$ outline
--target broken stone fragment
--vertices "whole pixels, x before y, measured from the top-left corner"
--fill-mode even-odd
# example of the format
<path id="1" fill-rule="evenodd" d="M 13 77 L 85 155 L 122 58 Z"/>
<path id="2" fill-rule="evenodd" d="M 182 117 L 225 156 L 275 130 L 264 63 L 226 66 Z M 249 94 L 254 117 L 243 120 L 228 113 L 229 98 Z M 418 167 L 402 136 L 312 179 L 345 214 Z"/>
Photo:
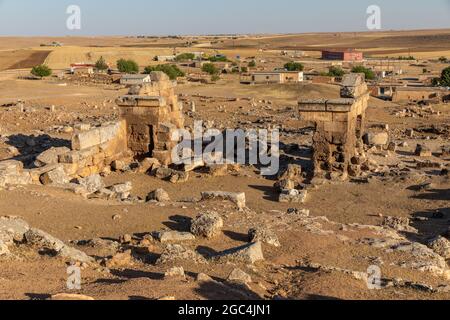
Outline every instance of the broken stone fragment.
<path id="1" fill-rule="evenodd" d="M 173 263 L 179 261 L 187 261 L 202 264 L 206 264 L 207 260 L 202 256 L 196 252 L 190 249 L 188 249 L 180 245 L 176 244 L 167 245 L 167 246 L 156 263 L 159 265 L 169 263 Z"/>
<path id="2" fill-rule="evenodd" d="M 157 159 L 153 158 L 145 158 L 144 160 L 139 163 L 139 166 L 137 171 L 140 173 L 145 173 L 150 172 L 160 167 L 161 167 L 161 165 L 159 161 Z"/>
<path id="3" fill-rule="evenodd" d="M 191 232 L 196 236 L 204 237 L 210 239 L 218 235 L 221 231 L 223 227 L 223 219 L 217 213 L 213 212 L 206 213 L 202 213 L 192 220 L 191 227 Z"/>
<path id="4" fill-rule="evenodd" d="M 430 240 L 427 244 L 428 247 L 441 256 L 447 260 L 450 259 L 450 241 L 443 237 L 440 236 Z"/>
<path id="5" fill-rule="evenodd" d="M 227 164 L 224 164 L 220 165 L 211 165 L 207 167 L 207 173 L 213 177 L 222 177 L 227 175 L 228 171 L 228 166 Z"/>
<path id="6" fill-rule="evenodd" d="M 239 269 L 234 269 L 228 277 L 227 280 L 228 282 L 240 284 L 248 284 L 252 282 L 252 279 L 250 275 Z"/>
<path id="7" fill-rule="evenodd" d="M 243 246 L 227 250 L 219 254 L 216 258 L 220 261 L 226 261 L 238 263 L 242 263 L 253 264 L 259 261 L 263 261 L 264 259 L 261 242 L 257 242 L 249 244 Z"/>
<path id="8" fill-rule="evenodd" d="M 410 222 L 409 218 L 403 217 L 395 217 L 387 216 L 389 217 L 384 217 L 384 219 L 382 223 L 382 226 L 388 227 L 398 231 L 411 231 Z"/>
<path id="9" fill-rule="evenodd" d="M 79 184 L 84 188 L 85 188 L 88 193 L 94 193 L 100 190 L 105 187 L 105 185 L 102 178 L 99 174 L 95 174 L 84 178 L 82 178 L 78 180 Z"/>
<path id="10" fill-rule="evenodd" d="M 201 194 L 201 198 L 203 201 L 208 200 L 220 199 L 225 200 L 231 201 L 233 203 L 241 210 L 245 208 L 246 206 L 246 198 L 245 193 L 237 193 L 218 191 L 209 191 L 207 192 L 202 192 Z"/>
<path id="11" fill-rule="evenodd" d="M 381 132 L 377 133 L 369 133 L 365 134 L 363 138 L 365 143 L 366 144 L 370 146 L 384 146 L 388 145 L 390 139 L 389 134 L 388 132 Z"/>
<path id="12" fill-rule="evenodd" d="M 108 188 L 111 191 L 115 193 L 124 193 L 131 192 L 133 187 L 131 182 L 124 182 L 126 183 L 116 184 Z"/>
<path id="13" fill-rule="evenodd" d="M 294 189 L 298 187 L 302 184 L 303 179 L 302 174 L 302 170 L 301 166 L 293 164 L 290 164 L 284 173 L 282 174 L 278 177 L 278 181 L 275 185 L 275 188 L 279 189 L 281 191 L 287 189 Z"/>
<path id="14" fill-rule="evenodd" d="M 184 171 L 187 172 L 193 171 L 198 168 L 204 167 L 205 165 L 203 158 L 199 157 L 201 158 L 195 158 L 191 159 L 186 163 L 184 165 Z"/>
<path id="15" fill-rule="evenodd" d="M 24 238 L 24 235 L 30 228 L 27 222 L 17 217 L 13 216 L 2 216 L 0 219 L 0 240 L 6 244 L 11 244 L 15 241 L 22 242 Z"/>
<path id="16" fill-rule="evenodd" d="M 156 233 L 156 238 L 162 243 L 173 242 L 177 242 L 190 241 L 195 240 L 195 235 L 191 233 L 187 232 L 169 231 L 163 231 Z"/>
<path id="17" fill-rule="evenodd" d="M 415 151 L 415 155 L 419 157 L 432 157 L 432 153 L 430 149 L 426 146 L 424 145 L 418 144 Z"/>
<path id="18" fill-rule="evenodd" d="M 268 229 L 260 227 L 256 228 L 253 228 L 248 231 L 249 242 L 255 242 L 259 241 L 273 246 L 276 247 L 280 247 L 281 245 L 276 234 L 272 231 Z"/>
<path id="19" fill-rule="evenodd" d="M 61 294 L 56 294 L 51 296 L 50 300 L 59 301 L 91 301 L 95 300 L 95 299 L 89 296 L 78 294 L 60 293 Z"/>
<path id="20" fill-rule="evenodd" d="M 65 171 L 62 165 L 61 165 L 56 167 L 56 168 L 41 175 L 40 180 L 40 181 L 43 185 L 58 184 L 64 184 L 69 183 L 69 177 L 67 176 Z"/>
<path id="21" fill-rule="evenodd" d="M 45 151 L 38 155 L 34 163 L 37 167 L 42 167 L 47 165 L 58 164 L 59 160 L 59 157 L 64 154 L 68 153 L 72 150 L 66 147 L 60 147 L 56 148 L 54 147 Z"/>
<path id="22" fill-rule="evenodd" d="M 279 197 L 279 202 L 286 203 L 303 203 L 306 201 L 307 195 L 308 194 L 307 190 L 301 190 L 301 191 L 294 189 L 290 189 L 292 190 L 283 190 Z"/>
<path id="23" fill-rule="evenodd" d="M 103 262 L 106 267 L 109 268 L 120 268 L 129 266 L 132 262 L 132 259 L 131 250 L 127 250 L 127 251 L 120 253 L 118 253 L 113 256 L 109 259 L 108 259 Z"/>
<path id="24" fill-rule="evenodd" d="M 185 278 L 185 274 L 184 269 L 183 267 L 174 267 L 165 272 L 165 278 L 175 278 L 179 277 L 181 278 Z"/>
<path id="25" fill-rule="evenodd" d="M 163 189 L 160 188 L 156 190 L 151 192 L 147 195 L 146 201 L 168 202 L 170 201 L 170 197 L 168 193 Z"/>
<path id="26" fill-rule="evenodd" d="M 58 255 L 64 258 L 76 261 L 88 263 L 92 263 L 94 260 L 83 252 L 74 248 L 67 246 L 60 240 L 41 230 L 32 228 L 27 231 L 24 235 L 25 239 L 28 244 L 36 246 L 40 248 L 49 250 L 53 251 Z"/>

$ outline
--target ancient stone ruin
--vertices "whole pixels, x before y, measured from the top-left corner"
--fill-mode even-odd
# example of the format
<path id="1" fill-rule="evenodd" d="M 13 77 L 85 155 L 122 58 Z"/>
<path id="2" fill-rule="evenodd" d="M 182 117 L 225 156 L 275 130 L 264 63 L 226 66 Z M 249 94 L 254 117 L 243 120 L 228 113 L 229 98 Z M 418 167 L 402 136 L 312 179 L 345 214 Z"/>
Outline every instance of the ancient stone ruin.
<path id="1" fill-rule="evenodd" d="M 132 87 L 127 95 L 120 97 L 116 102 L 120 108 L 121 112 L 121 118 L 126 121 L 128 138 L 128 146 L 137 158 L 153 157 L 159 160 L 162 164 L 167 165 L 171 163 L 171 153 L 177 142 L 172 140 L 172 135 L 176 129 L 183 128 L 184 122 L 182 112 L 182 104 L 178 102 L 178 98 L 175 94 L 174 90 L 175 84 L 163 72 L 154 72 L 150 74 L 151 78 L 151 83 Z"/>
<path id="2" fill-rule="evenodd" d="M 315 176 L 323 176 L 325 172 L 329 178 L 340 177 L 344 178 L 347 177 L 349 166 L 351 166 L 355 156 L 362 150 L 362 139 L 364 127 L 365 113 L 368 105 L 369 93 L 363 74 L 349 74 L 344 76 L 340 95 L 341 97 L 337 99 L 321 99 L 313 100 L 307 99 L 299 101 L 299 110 L 301 119 L 314 123 L 315 129 L 313 140 L 313 153 L 314 172 Z"/>

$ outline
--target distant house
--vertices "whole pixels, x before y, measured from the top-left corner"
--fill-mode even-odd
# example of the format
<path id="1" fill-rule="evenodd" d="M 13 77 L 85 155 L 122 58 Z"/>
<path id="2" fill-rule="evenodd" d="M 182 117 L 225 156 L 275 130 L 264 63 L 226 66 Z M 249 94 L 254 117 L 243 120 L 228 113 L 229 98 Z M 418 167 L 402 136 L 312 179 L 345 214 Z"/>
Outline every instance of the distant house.
<path id="1" fill-rule="evenodd" d="M 351 49 L 346 49 L 344 50 L 322 51 L 322 59 L 325 60 L 332 60 L 351 61 L 361 61 L 365 58 L 364 57 L 362 52 Z"/>
<path id="2" fill-rule="evenodd" d="M 251 81 L 253 84 L 276 83 L 280 84 L 287 83 L 294 83 L 303 82 L 304 78 L 303 72 L 293 71 L 273 71 L 271 72 L 257 72 L 251 74 Z"/>
<path id="3" fill-rule="evenodd" d="M 120 84 L 128 86 L 138 85 L 151 82 L 151 78 L 150 75 L 146 74 L 126 74 L 125 76 L 124 74 L 120 80 Z"/>
<path id="4" fill-rule="evenodd" d="M 175 61 L 176 57 L 175 55 L 168 55 L 166 56 L 156 56 L 156 61 L 161 62 Z"/>
<path id="5" fill-rule="evenodd" d="M 93 74 L 95 65 L 91 64 L 79 63 L 75 63 L 77 64 L 71 64 L 70 69 L 70 73 L 73 74 Z"/>

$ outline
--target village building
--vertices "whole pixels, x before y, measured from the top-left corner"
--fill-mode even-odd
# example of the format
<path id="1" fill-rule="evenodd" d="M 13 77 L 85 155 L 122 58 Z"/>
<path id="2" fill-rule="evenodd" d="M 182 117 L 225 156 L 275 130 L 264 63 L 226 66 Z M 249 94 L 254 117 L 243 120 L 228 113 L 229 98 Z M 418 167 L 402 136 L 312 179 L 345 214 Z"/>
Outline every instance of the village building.
<path id="1" fill-rule="evenodd" d="M 362 52 L 351 49 L 346 49 L 344 50 L 329 50 L 331 51 L 326 50 L 322 51 L 322 59 L 325 60 L 331 60 L 352 61 L 363 61 L 364 57 Z"/>
<path id="2" fill-rule="evenodd" d="M 150 75 L 146 74 L 127 74 L 122 76 L 120 80 L 120 84 L 128 86 L 140 85 L 146 83 L 150 83 L 151 79 Z"/>
<path id="3" fill-rule="evenodd" d="M 154 57 L 156 58 L 155 60 L 159 62 L 170 62 L 175 61 L 176 57 L 175 55 L 165 55 L 167 56 L 160 55 L 162 56 L 158 56 Z"/>
<path id="4" fill-rule="evenodd" d="M 303 72 L 293 71 L 273 71 L 269 72 L 256 72 L 251 74 L 251 84 L 263 84 L 274 83 L 278 84 L 291 83 L 298 83 L 304 81 L 304 76 Z"/>
<path id="5" fill-rule="evenodd" d="M 84 74 L 93 74 L 94 72 L 95 65 L 93 64 L 77 63 L 75 64 L 71 64 L 70 67 L 70 73 L 73 74 L 79 75 Z"/>

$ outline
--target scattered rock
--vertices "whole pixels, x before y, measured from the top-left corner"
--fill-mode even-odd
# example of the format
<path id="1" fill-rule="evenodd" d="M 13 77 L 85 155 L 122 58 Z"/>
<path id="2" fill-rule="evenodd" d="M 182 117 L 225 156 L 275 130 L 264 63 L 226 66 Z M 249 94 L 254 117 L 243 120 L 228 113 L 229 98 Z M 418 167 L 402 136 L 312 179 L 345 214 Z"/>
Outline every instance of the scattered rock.
<path id="1" fill-rule="evenodd" d="M 450 241 L 443 237 L 439 236 L 427 242 L 427 246 L 435 252 L 447 260 L 450 259 Z"/>
<path id="2" fill-rule="evenodd" d="M 272 231 L 268 229 L 260 227 L 258 228 L 253 228 L 249 230 L 248 234 L 249 238 L 249 242 L 259 242 L 257 241 L 271 245 L 275 247 L 280 247 L 281 245 L 276 234 Z"/>
<path id="3" fill-rule="evenodd" d="M 69 178 L 67 175 L 62 165 L 58 166 L 54 169 L 50 171 L 46 172 L 40 176 L 40 182 L 44 185 L 57 184 L 62 185 L 68 183 L 69 183 Z"/>
<path id="4" fill-rule="evenodd" d="M 191 233 L 187 232 L 169 231 L 161 231 L 156 234 L 156 238 L 162 243 L 173 242 L 177 242 L 190 241 L 195 240 L 195 235 Z"/>
<path id="5" fill-rule="evenodd" d="M 365 143 L 370 146 L 384 146 L 388 144 L 389 142 L 389 133 L 385 132 L 380 132 L 378 133 L 369 133 L 365 134 L 363 138 Z"/>
<path id="6" fill-rule="evenodd" d="M 4 242 L 0 240 L 0 256 L 5 256 L 10 254 L 9 248 L 8 247 Z"/>
<path id="7" fill-rule="evenodd" d="M 227 280 L 228 282 L 242 284 L 248 284 L 252 282 L 252 279 L 250 275 L 239 269 L 234 269 L 228 277 Z"/>
<path id="8" fill-rule="evenodd" d="M 226 261 L 240 263 L 245 263 L 252 264 L 256 262 L 264 260 L 262 249 L 261 242 L 254 243 L 248 244 L 240 247 L 227 250 L 219 254 L 217 258 L 221 261 Z"/>
<path id="9" fill-rule="evenodd" d="M 91 194 L 96 192 L 100 190 L 105 187 L 105 185 L 102 178 L 99 174 L 95 174 L 84 178 L 82 178 L 78 180 L 79 184 L 87 190 L 87 192 Z"/>
<path id="10" fill-rule="evenodd" d="M 213 212 L 209 212 L 205 213 L 202 213 L 192 220 L 191 227 L 191 232 L 196 236 L 204 237 L 208 239 L 211 239 L 219 234 L 224 225 L 223 220 L 217 213 Z"/>
<path id="11" fill-rule="evenodd" d="M 132 259 L 131 250 L 127 250 L 126 252 L 120 253 L 115 254 L 114 256 L 109 259 L 104 261 L 104 265 L 108 268 L 120 268 L 129 266 L 132 262 Z"/>
<path id="12" fill-rule="evenodd" d="M 292 189 L 290 190 L 283 190 L 279 197 L 279 202 L 286 203 L 305 203 L 308 194 L 307 190 L 300 190 Z"/>
<path id="13" fill-rule="evenodd" d="M 51 296 L 50 300 L 61 301 L 91 301 L 95 300 L 95 299 L 89 296 L 78 294 L 60 293 L 61 294 L 56 294 Z"/>
<path id="14" fill-rule="evenodd" d="M 207 200 L 219 199 L 231 201 L 233 203 L 241 210 L 245 208 L 246 206 L 246 198 L 245 193 L 237 193 L 218 191 L 211 191 L 207 192 L 203 192 L 201 193 L 201 197 L 202 201 Z"/>
<path id="15" fill-rule="evenodd" d="M 431 151 L 428 147 L 424 145 L 418 144 L 415 151 L 415 155 L 421 157 L 430 157 L 432 156 L 432 152 Z"/>
<path id="16" fill-rule="evenodd" d="M 207 262 L 205 258 L 196 252 L 177 244 L 173 244 L 167 246 L 157 261 L 158 265 L 162 264 L 173 263 L 179 261 L 187 261 L 202 264 L 206 264 Z"/>
<path id="17" fill-rule="evenodd" d="M 174 267 L 165 272 L 165 278 L 176 278 L 178 277 L 185 278 L 185 274 L 184 269 L 183 267 Z"/>
<path id="18" fill-rule="evenodd" d="M 14 241 L 19 242 L 23 242 L 25 234 L 30 228 L 27 222 L 17 217 L 13 216 L 2 216 L 0 219 L 0 241 L 6 244 L 13 244 Z"/>
<path id="19" fill-rule="evenodd" d="M 168 202 L 170 201 L 170 197 L 168 193 L 163 189 L 160 188 L 156 190 L 151 192 L 147 195 L 146 201 Z"/>

